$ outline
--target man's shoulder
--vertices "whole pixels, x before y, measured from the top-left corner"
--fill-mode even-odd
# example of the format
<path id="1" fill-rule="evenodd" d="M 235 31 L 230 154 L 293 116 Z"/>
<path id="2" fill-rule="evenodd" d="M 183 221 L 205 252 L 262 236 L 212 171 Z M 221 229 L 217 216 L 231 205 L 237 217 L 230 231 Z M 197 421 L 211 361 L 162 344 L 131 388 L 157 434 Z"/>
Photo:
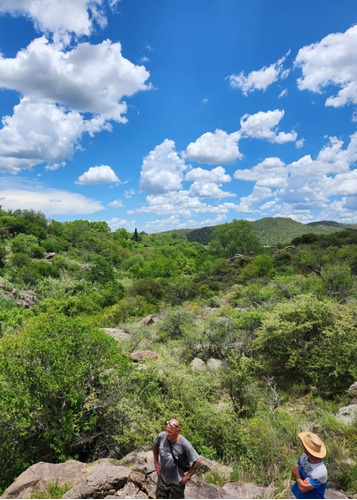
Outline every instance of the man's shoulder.
<path id="1" fill-rule="evenodd" d="M 323 461 L 320 461 L 314 468 L 314 469 L 311 474 L 313 478 L 321 483 L 326 483 L 328 478 L 327 469 Z"/>
<path id="2" fill-rule="evenodd" d="M 167 432 L 163 431 L 159 433 L 154 440 L 153 440 L 155 444 L 159 443 L 166 437 L 166 433 Z"/>
<path id="3" fill-rule="evenodd" d="M 178 442 L 180 445 L 186 448 L 192 448 L 193 450 L 193 446 L 188 439 L 187 440 L 184 436 L 180 435 L 180 438 Z"/>

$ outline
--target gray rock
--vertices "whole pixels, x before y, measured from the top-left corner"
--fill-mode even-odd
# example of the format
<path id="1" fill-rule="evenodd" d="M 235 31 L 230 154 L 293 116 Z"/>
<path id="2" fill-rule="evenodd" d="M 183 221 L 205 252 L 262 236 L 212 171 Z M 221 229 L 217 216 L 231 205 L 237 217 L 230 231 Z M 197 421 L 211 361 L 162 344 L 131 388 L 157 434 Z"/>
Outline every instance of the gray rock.
<path id="1" fill-rule="evenodd" d="M 214 358 L 209 358 L 206 364 L 208 369 L 212 371 L 214 371 L 218 369 L 222 366 L 222 361 L 218 359 Z"/>
<path id="2" fill-rule="evenodd" d="M 155 351 L 145 350 L 141 350 L 143 351 L 137 351 L 133 353 L 130 354 L 130 358 L 135 362 L 139 362 L 145 359 L 157 359 L 158 357 L 157 353 L 153 352 Z"/>
<path id="3" fill-rule="evenodd" d="M 129 340 L 131 339 L 131 335 L 127 333 L 123 330 L 114 328 L 103 328 L 102 330 L 104 331 L 118 341 L 123 340 Z"/>
<path id="4" fill-rule="evenodd" d="M 146 474 L 152 474 L 155 470 L 153 455 L 151 449 L 147 450 L 148 449 L 141 449 L 133 451 L 124 457 L 118 462 L 125 467 L 131 468 L 135 467 L 135 469 L 140 471 Z"/>
<path id="5" fill-rule="evenodd" d="M 201 461 L 200 474 L 203 474 L 209 472 L 215 472 L 222 476 L 226 478 L 226 482 L 229 482 L 231 474 L 233 470 L 233 468 L 222 464 L 220 464 L 212 460 L 210 460 L 204 457 L 200 457 Z"/>
<path id="6" fill-rule="evenodd" d="M 153 315 L 149 315 L 145 317 L 141 320 L 141 324 L 146 325 L 150 325 L 154 323 L 155 322 L 154 317 Z"/>
<path id="7" fill-rule="evenodd" d="M 357 381 L 350 386 L 347 392 L 348 395 L 351 402 L 352 403 L 357 403 Z"/>
<path id="8" fill-rule="evenodd" d="M 62 498 L 76 499 L 87 498 L 98 498 L 98 492 L 102 492 L 101 497 L 105 496 L 105 493 L 110 494 L 125 487 L 131 472 L 129 468 L 119 465 L 112 465 L 109 460 L 92 465 L 90 468 L 88 473 L 84 478 L 71 489 L 64 494 Z"/>
<path id="9" fill-rule="evenodd" d="M 220 492 L 220 488 L 212 484 L 206 483 L 196 476 L 193 476 L 190 481 L 186 484 L 185 493 L 185 497 L 191 499 L 221 499 L 222 497 Z"/>
<path id="10" fill-rule="evenodd" d="M 326 489 L 325 494 L 325 498 L 328 499 L 344 499 L 348 498 L 344 492 L 332 489 Z"/>
<path id="11" fill-rule="evenodd" d="M 190 365 L 193 370 L 200 370 L 204 369 L 205 365 L 205 362 L 201 359 L 197 357 L 191 361 Z"/>
<path id="12" fill-rule="evenodd" d="M 54 484 L 57 482 L 58 486 L 62 487 L 66 484 L 71 486 L 77 483 L 87 473 L 87 465 L 83 463 L 74 460 L 70 460 L 62 464 L 56 464 L 40 462 L 30 467 L 21 474 L 2 494 L 1 498 L 29 498 L 36 493 L 44 493 L 50 484 Z"/>
<path id="13" fill-rule="evenodd" d="M 344 407 L 340 408 L 336 415 L 337 419 L 344 424 L 348 425 L 354 422 L 355 419 L 357 419 L 357 404 L 351 404 L 351 405 Z"/>
<path id="14" fill-rule="evenodd" d="M 222 487 L 222 498 L 227 499 L 258 499 L 267 498 L 266 493 L 267 495 L 268 488 L 264 487 L 261 487 L 251 483 L 241 484 L 230 482 Z"/>

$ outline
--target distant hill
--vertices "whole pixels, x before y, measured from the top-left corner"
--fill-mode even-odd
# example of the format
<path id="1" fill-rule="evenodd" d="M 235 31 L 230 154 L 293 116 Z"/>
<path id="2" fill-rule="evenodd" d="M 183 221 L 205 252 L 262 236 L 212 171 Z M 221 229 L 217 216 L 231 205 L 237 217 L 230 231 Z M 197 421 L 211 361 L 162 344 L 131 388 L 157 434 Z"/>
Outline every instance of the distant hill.
<path id="1" fill-rule="evenodd" d="M 260 237 L 261 244 L 271 246 L 288 243 L 294 238 L 308 233 L 321 234 L 330 234 L 338 231 L 342 231 L 348 229 L 357 229 L 357 224 L 344 224 L 332 221 L 320 221 L 304 224 L 293 220 L 289 218 L 275 217 L 267 217 L 252 222 L 253 230 Z M 170 231 L 170 233 L 181 235 L 185 235 L 188 241 L 195 241 L 200 243 L 206 245 L 210 242 L 214 229 L 218 226 L 208 226 L 203 228 Z"/>

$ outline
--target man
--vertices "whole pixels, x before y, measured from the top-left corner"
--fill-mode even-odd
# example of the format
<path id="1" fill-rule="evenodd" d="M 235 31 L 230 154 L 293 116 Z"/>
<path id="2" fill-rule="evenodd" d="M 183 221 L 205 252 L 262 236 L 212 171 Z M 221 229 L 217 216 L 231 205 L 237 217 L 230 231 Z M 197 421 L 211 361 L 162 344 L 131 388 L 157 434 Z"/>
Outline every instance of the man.
<path id="1" fill-rule="evenodd" d="M 326 450 L 325 446 L 321 440 L 317 435 L 310 432 L 301 432 L 298 435 L 302 442 L 304 452 L 300 457 L 292 469 L 292 477 L 296 480 L 291 490 L 297 499 L 323 499 L 327 483 L 327 469 L 322 459 L 326 456 Z"/>
<path id="2" fill-rule="evenodd" d="M 156 498 L 165 499 L 184 499 L 184 495 L 185 485 L 200 466 L 201 461 L 196 451 L 188 440 L 179 434 L 179 421 L 172 418 L 166 422 L 166 431 L 161 432 L 153 441 L 153 450 L 155 469 L 158 475 L 158 480 L 156 494 Z"/>

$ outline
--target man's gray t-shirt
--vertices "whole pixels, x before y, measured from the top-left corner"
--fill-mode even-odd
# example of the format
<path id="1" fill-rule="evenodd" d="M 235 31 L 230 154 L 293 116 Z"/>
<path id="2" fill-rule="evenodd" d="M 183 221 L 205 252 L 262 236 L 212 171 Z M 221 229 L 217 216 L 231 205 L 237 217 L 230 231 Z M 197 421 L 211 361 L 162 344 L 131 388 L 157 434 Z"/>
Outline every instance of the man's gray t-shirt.
<path id="1" fill-rule="evenodd" d="M 153 442 L 159 449 L 159 453 L 161 469 L 161 477 L 166 484 L 174 484 L 178 485 L 184 475 L 184 471 L 176 464 L 173 458 L 165 431 L 163 431 L 155 438 Z M 181 435 L 179 439 L 176 443 L 171 442 L 172 450 L 177 460 L 184 463 L 188 463 L 195 462 L 199 457 L 196 451 L 188 440 Z"/>

